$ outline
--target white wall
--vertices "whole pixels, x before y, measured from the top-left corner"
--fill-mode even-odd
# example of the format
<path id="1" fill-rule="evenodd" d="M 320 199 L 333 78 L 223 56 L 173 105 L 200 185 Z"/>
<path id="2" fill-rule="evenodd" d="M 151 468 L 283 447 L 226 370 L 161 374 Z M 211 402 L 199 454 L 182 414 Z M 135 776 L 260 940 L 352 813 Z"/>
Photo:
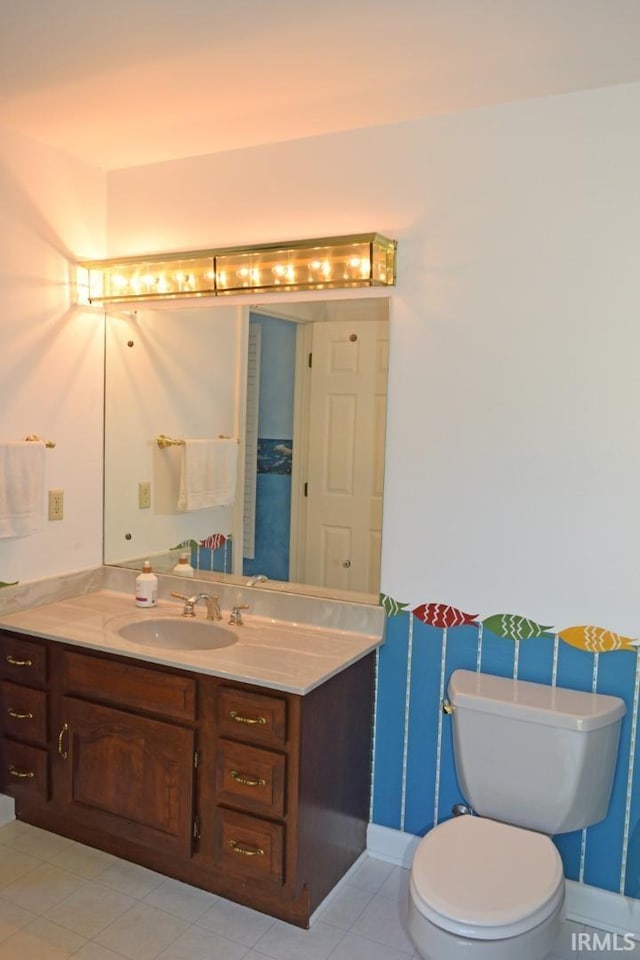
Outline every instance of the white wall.
<path id="1" fill-rule="evenodd" d="M 109 310 L 107 318 L 106 353 L 107 382 L 105 412 L 105 559 L 110 563 L 166 552 L 185 539 L 201 540 L 213 533 L 231 534 L 233 527 L 232 507 L 216 507 L 180 514 L 176 509 L 179 492 L 180 451 L 177 447 L 160 449 L 154 439 L 162 433 L 175 438 L 237 436 L 236 378 L 239 365 L 241 320 L 236 307 L 228 306 L 213 311 L 206 308 L 161 309 L 140 304 L 137 309 Z M 151 482 L 152 509 L 138 509 L 138 483 Z"/>
<path id="2" fill-rule="evenodd" d="M 46 455 L 46 488 L 63 488 L 66 514 L 62 521 L 42 523 L 41 532 L 25 538 L 0 540 L 0 581 L 28 580 L 100 564 L 102 511 L 102 377 L 103 331 L 102 313 L 71 307 L 70 262 L 78 256 L 101 256 L 106 233 L 106 178 L 104 173 L 4 129 L 0 132 L 0 439 L 22 439 L 31 432 L 57 443 Z"/>
<path id="3" fill-rule="evenodd" d="M 444 601 L 481 615 L 510 611 L 557 627 L 586 622 L 625 632 L 637 633 L 637 545 L 640 541 L 638 417 L 640 394 L 637 359 L 640 342 L 637 266 L 640 195 L 638 188 L 640 85 L 634 84 L 247 150 L 117 171 L 109 176 L 109 248 L 112 255 L 377 230 L 399 239 L 399 280 L 393 298 L 382 588 L 401 602 Z"/>

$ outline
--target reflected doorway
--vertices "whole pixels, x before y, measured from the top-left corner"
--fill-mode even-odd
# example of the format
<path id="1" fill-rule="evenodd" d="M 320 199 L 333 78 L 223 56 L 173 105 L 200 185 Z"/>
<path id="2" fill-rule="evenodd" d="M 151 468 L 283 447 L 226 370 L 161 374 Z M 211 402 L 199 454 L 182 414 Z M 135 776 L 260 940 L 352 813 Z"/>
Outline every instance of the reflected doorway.
<path id="1" fill-rule="evenodd" d="M 321 321 L 302 322 L 261 312 L 251 313 L 247 402 L 247 453 L 244 513 L 243 575 L 263 574 L 272 579 L 304 582 L 329 589 L 378 594 L 379 585 L 388 355 L 388 301 L 349 301 L 335 303 Z"/>

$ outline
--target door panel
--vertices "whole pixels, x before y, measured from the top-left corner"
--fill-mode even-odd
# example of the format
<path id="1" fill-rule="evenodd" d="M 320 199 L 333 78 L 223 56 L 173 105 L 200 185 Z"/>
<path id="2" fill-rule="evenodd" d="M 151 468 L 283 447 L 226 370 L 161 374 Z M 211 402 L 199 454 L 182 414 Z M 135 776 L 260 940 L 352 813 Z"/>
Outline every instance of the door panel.
<path id="1" fill-rule="evenodd" d="M 94 825 L 141 843 L 161 843 L 166 848 L 188 853 L 191 844 L 194 766 L 194 732 L 176 725 L 85 702 L 69 697 L 63 697 L 63 718 L 68 727 L 66 745 L 65 797 L 77 816 Z"/>
<path id="2" fill-rule="evenodd" d="M 379 589 L 379 547 L 381 531 L 388 345 L 388 324 L 384 321 L 344 321 L 317 322 L 313 326 L 312 367 L 310 384 L 306 522 L 303 581 L 335 589 L 377 593 Z"/>

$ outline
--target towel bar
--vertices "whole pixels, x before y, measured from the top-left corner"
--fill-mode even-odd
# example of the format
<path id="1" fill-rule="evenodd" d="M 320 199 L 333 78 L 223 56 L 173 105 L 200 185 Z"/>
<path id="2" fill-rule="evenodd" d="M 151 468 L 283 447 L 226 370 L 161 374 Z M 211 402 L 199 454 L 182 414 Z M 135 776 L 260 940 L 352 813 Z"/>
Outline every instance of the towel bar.
<path id="1" fill-rule="evenodd" d="M 182 439 L 174 438 L 161 434 L 156 439 L 157 447 L 164 448 L 172 446 L 184 445 L 186 440 Z M 231 437 L 220 434 L 217 439 L 232 439 Z"/>
<path id="2" fill-rule="evenodd" d="M 42 441 L 38 435 L 34 434 L 28 434 L 24 441 L 31 442 L 43 442 L 46 448 L 55 448 L 56 445 L 54 441 L 48 440 Z"/>
<path id="3" fill-rule="evenodd" d="M 184 445 L 185 441 L 180 439 L 175 439 L 161 433 L 156 439 L 158 447 L 163 448 L 170 447 L 168 446 Z"/>

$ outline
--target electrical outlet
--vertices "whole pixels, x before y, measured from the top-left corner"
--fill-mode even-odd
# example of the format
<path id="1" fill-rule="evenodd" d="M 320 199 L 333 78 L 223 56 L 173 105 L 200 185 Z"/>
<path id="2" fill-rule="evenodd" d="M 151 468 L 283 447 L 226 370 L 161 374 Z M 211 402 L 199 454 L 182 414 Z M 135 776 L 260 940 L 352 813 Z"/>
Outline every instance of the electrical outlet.
<path id="1" fill-rule="evenodd" d="M 151 484 L 148 480 L 144 482 L 139 482 L 138 487 L 138 503 L 139 509 L 148 509 L 151 505 Z"/>
<path id="2" fill-rule="evenodd" d="M 62 520 L 64 513 L 64 494 L 62 489 L 53 489 L 48 491 L 48 520 L 51 521 Z"/>

